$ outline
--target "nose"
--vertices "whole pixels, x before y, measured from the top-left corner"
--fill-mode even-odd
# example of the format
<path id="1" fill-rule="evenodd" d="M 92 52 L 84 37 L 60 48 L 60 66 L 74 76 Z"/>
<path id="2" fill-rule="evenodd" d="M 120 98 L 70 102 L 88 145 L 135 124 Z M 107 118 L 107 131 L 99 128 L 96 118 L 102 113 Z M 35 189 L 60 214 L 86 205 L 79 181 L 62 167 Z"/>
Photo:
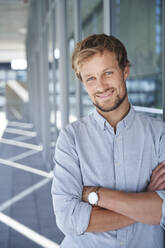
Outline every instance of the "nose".
<path id="1" fill-rule="evenodd" d="M 100 76 L 97 80 L 97 90 L 101 90 L 99 91 L 105 90 L 108 86 L 108 84 L 106 80 L 104 80 L 106 79 Z"/>

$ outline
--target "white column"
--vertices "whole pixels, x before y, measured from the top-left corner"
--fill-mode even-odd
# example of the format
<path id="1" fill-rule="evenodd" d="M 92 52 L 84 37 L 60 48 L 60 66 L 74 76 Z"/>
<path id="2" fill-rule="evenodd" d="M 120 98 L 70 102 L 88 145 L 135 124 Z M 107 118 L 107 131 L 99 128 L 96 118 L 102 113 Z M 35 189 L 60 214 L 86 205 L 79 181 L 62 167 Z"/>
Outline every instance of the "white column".
<path id="1" fill-rule="evenodd" d="M 111 19 L 111 0 L 103 0 L 103 18 L 104 16 L 103 25 L 104 25 L 103 28 L 105 34 L 110 35 L 112 34 L 112 30 L 111 26 L 112 28 Z"/>
<path id="2" fill-rule="evenodd" d="M 67 34 L 66 15 L 66 0 L 59 0 L 57 1 L 58 15 L 58 29 L 59 45 L 60 53 L 59 64 L 59 68 L 60 92 L 60 101 L 61 121 L 61 126 L 62 128 L 66 126 L 68 124 L 69 118 L 69 102 L 68 97 L 69 99 L 68 82 L 69 84 L 68 75 L 68 66 L 67 62 L 68 50 Z"/>
<path id="3" fill-rule="evenodd" d="M 80 0 L 75 0 L 74 11 L 74 30 L 75 40 L 75 44 L 80 41 L 82 36 L 81 23 L 81 17 L 80 4 Z M 76 79 L 75 81 L 76 87 L 76 116 L 78 119 L 83 116 L 82 99 L 82 82 L 81 84 L 80 80 Z"/>

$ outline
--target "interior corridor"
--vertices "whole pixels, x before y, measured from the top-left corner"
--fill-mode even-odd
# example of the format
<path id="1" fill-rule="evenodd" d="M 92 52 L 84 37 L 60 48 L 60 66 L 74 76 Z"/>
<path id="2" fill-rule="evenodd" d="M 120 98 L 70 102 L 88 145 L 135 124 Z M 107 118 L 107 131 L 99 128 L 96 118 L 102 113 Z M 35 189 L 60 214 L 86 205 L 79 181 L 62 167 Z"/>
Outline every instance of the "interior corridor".
<path id="1" fill-rule="evenodd" d="M 0 247 L 6 248 L 21 247 L 33 248 L 40 247 L 56 248 L 61 242 L 63 238 L 63 234 L 59 230 L 56 225 L 52 205 L 51 193 L 52 172 L 47 172 L 42 157 L 42 146 L 37 143 L 36 138 L 36 133 L 31 123 L 26 123 L 22 121 L 14 120 L 6 122 L 7 125 L 3 134 L 0 140 L 0 234 Z"/>

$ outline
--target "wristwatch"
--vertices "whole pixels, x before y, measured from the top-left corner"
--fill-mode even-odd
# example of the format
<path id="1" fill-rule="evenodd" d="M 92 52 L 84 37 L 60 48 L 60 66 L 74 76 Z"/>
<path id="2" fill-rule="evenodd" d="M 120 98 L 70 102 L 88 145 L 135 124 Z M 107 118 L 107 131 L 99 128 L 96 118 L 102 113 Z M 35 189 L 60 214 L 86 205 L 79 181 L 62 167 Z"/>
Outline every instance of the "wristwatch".
<path id="1" fill-rule="evenodd" d="M 91 205 L 96 206 L 98 205 L 99 195 L 98 196 L 98 191 L 100 187 L 97 187 L 95 192 L 90 192 L 88 195 L 88 201 Z"/>

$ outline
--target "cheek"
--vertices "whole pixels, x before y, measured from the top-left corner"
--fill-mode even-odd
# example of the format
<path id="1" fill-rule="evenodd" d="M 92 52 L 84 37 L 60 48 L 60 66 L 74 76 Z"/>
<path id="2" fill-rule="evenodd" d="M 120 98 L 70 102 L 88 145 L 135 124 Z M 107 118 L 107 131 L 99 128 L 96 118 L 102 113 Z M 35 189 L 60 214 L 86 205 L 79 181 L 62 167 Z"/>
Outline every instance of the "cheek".
<path id="1" fill-rule="evenodd" d="M 124 80 L 122 84 L 120 87 L 120 91 L 123 93 L 125 93 L 126 89 L 126 86 Z"/>
<path id="2" fill-rule="evenodd" d="M 95 94 L 95 87 L 91 85 L 89 86 L 90 85 L 86 86 L 88 85 L 84 85 L 85 90 L 87 91 L 88 95 L 93 95 L 94 92 Z"/>
<path id="3" fill-rule="evenodd" d="M 94 93 L 93 94 L 93 90 L 90 88 L 85 86 L 85 89 L 88 94 L 90 98 L 92 98 Z"/>

